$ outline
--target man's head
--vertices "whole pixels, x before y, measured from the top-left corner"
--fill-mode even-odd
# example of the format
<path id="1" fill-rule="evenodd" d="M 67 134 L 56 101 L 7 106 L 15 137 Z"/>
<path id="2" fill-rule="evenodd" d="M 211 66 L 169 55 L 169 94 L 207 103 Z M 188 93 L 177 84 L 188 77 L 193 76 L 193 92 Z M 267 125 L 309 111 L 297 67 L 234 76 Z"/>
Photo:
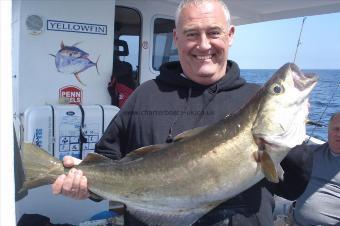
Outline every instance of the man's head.
<path id="1" fill-rule="evenodd" d="M 340 112 L 336 112 L 335 115 L 334 113 L 330 119 L 328 127 L 328 141 L 331 149 L 334 153 L 339 154 L 340 154 Z"/>
<path id="2" fill-rule="evenodd" d="M 230 23 L 230 16 L 227 6 L 220 0 L 183 0 L 177 9 L 176 18 L 176 27 L 174 30 L 174 39 L 179 53 L 179 57 L 184 74 L 190 79 L 200 84 L 207 85 L 211 85 L 223 77 L 226 71 L 228 54 L 228 50 L 232 43 L 235 28 Z"/>

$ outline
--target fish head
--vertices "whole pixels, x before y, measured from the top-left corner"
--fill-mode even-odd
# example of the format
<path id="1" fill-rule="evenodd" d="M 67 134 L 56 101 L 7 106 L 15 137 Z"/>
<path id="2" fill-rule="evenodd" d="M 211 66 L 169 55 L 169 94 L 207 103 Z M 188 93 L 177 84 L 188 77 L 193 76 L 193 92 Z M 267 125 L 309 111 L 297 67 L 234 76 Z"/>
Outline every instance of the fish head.
<path id="1" fill-rule="evenodd" d="M 80 58 L 86 58 L 90 55 L 88 53 L 74 46 L 79 43 L 77 43 L 71 46 L 66 46 L 62 41 L 60 45 L 60 49 L 57 54 L 58 55 L 61 57 L 65 57 Z"/>
<path id="2" fill-rule="evenodd" d="M 89 54 L 81 50 L 76 47 L 71 47 L 65 46 L 62 50 L 61 48 L 57 54 L 61 55 L 63 57 L 80 58 L 85 58 L 89 56 Z"/>
<path id="3" fill-rule="evenodd" d="M 258 94 L 259 102 L 256 117 L 252 127 L 252 133 L 258 146 L 262 149 L 283 149 L 287 150 L 303 142 L 306 134 L 306 122 L 309 110 L 309 104 L 308 100 L 311 92 L 317 83 L 318 77 L 313 74 L 307 75 L 303 74 L 295 64 L 291 63 L 287 63 L 278 70 L 272 77 L 262 88 Z"/>

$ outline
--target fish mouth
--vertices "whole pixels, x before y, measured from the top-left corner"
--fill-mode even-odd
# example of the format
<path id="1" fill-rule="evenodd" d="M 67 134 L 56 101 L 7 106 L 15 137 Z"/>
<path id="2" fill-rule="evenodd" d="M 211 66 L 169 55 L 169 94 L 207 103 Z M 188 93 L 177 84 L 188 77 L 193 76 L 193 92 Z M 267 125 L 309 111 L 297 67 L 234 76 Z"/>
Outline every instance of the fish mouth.
<path id="1" fill-rule="evenodd" d="M 294 72 L 293 75 L 294 86 L 299 90 L 302 91 L 310 87 L 312 87 L 315 85 L 319 78 L 315 73 L 307 73 L 305 74 L 301 72 L 295 64 L 291 64 L 290 67 L 290 69 Z"/>

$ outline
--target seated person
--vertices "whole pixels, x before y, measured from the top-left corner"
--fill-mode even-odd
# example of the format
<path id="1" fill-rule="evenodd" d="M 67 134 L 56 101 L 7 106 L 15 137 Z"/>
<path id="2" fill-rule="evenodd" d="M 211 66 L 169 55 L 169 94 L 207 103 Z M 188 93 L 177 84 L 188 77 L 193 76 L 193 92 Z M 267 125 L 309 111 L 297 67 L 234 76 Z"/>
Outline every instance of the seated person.
<path id="1" fill-rule="evenodd" d="M 294 214 L 294 219 L 298 225 L 340 225 L 340 112 L 336 112 L 330 119 L 328 127 L 328 142 L 317 147 L 313 152 L 311 177 L 308 184 L 303 194 L 297 199 Z"/>
<path id="2" fill-rule="evenodd" d="M 117 39 L 113 41 L 115 46 L 114 52 L 114 56 L 113 69 L 112 74 L 111 81 L 108 86 L 108 91 L 111 97 L 111 104 L 117 106 L 121 108 L 136 87 L 136 85 L 133 76 L 133 69 L 131 64 L 125 61 L 121 61 L 120 58 L 122 56 L 129 56 L 129 51 L 127 41 Z"/>

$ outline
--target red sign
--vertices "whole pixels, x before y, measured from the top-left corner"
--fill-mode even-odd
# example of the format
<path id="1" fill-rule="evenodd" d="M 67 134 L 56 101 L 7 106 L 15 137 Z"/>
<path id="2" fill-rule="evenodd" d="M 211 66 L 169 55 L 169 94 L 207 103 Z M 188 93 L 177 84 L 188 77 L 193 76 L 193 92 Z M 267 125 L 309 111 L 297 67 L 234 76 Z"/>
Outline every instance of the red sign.
<path id="1" fill-rule="evenodd" d="M 66 86 L 59 89 L 59 101 L 60 103 L 69 104 L 73 104 L 80 105 L 82 102 L 82 89 L 78 88 L 80 87 L 72 86 Z"/>

